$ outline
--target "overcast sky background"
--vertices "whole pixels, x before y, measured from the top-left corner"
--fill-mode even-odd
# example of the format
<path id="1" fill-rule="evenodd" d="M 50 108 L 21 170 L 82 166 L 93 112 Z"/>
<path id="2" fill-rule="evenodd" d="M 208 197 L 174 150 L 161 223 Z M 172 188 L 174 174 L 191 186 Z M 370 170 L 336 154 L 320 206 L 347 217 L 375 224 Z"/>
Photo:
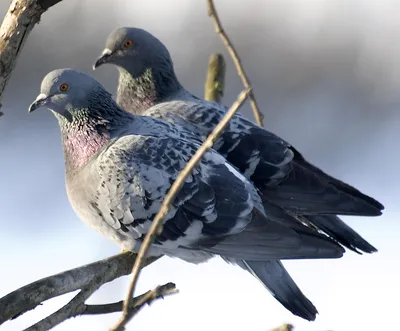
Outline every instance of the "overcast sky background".
<path id="1" fill-rule="evenodd" d="M 250 274 L 217 260 L 196 267 L 167 257 L 145 269 L 140 279 L 138 294 L 163 283 L 174 281 L 182 292 L 144 309 L 129 325 L 128 330 L 214 331 L 264 331 L 285 322 L 293 323 L 297 330 L 388 330 L 398 323 L 400 231 L 399 213 L 400 115 L 400 2 L 395 0 L 366 1 L 362 0 L 251 0 L 246 1 L 218 0 L 216 4 L 221 18 L 241 56 L 260 106 L 265 114 L 265 126 L 293 144 L 310 160 L 328 172 L 380 200 L 387 207 L 381 218 L 346 218 L 349 224 L 380 250 L 376 255 L 362 256 L 349 252 L 340 260 L 284 262 L 294 279 L 319 310 L 320 314 L 315 322 L 309 323 L 291 315 Z M 147 29 L 164 41 L 173 56 L 177 73 L 183 84 L 194 93 L 202 95 L 208 57 L 214 51 L 226 53 L 207 16 L 206 1 L 167 0 L 113 0 L 65 0 L 47 12 L 26 43 L 3 99 L 3 116 L 0 120 L 0 253 L 1 269 L 0 296 L 37 279 L 118 253 L 118 247 L 81 223 L 70 207 L 64 188 L 64 167 L 58 125 L 49 111 L 44 109 L 28 116 L 27 108 L 37 95 L 42 77 L 54 68 L 71 67 L 91 73 L 114 93 L 117 75 L 116 68 L 105 66 L 93 73 L 91 66 L 103 47 L 105 38 L 112 29 L 125 25 Z M 0 328 L 6 331 L 20 330 L 48 315 L 70 299 L 70 295 L 49 302 Z M 54 330 L 107 330 L 119 317 L 119 313 L 106 316 L 80 317 L 65 322 Z M 119 301 L 125 296 L 127 277 L 103 287 L 88 302 L 97 303 Z M 228 55 L 225 104 L 230 104 L 242 88 L 231 61 Z M 0 15 L 5 14 L 9 1 L 1 0 Z M 247 104 L 243 112 L 252 116 Z"/>

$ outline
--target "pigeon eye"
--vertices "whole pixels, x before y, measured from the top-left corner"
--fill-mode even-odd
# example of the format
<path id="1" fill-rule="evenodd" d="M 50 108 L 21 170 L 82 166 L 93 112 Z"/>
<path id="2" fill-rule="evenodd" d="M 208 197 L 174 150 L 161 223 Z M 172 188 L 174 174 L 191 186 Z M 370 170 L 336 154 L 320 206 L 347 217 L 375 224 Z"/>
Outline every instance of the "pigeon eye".
<path id="1" fill-rule="evenodd" d="M 59 86 L 59 90 L 63 92 L 67 91 L 69 87 L 68 84 L 64 83 Z"/>
<path id="2" fill-rule="evenodd" d="M 123 44 L 124 48 L 129 48 L 133 45 L 133 41 L 129 40 L 125 40 Z"/>

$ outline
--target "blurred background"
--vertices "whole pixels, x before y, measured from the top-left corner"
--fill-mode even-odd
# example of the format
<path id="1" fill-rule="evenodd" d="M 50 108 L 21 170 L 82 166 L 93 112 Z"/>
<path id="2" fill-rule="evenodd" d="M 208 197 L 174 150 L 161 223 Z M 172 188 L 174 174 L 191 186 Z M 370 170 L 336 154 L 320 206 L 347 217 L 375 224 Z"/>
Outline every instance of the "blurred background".
<path id="1" fill-rule="evenodd" d="M 307 158 L 326 171 L 380 200 L 387 207 L 382 218 L 345 218 L 348 223 L 380 250 L 377 254 L 360 256 L 349 251 L 341 260 L 284 262 L 294 279 L 319 310 L 320 314 L 315 322 L 309 323 L 291 315 L 250 275 L 217 259 L 197 267 L 167 257 L 145 269 L 140 279 L 138 294 L 168 281 L 176 282 L 181 294 L 157 302 L 145 309 L 130 323 L 128 330 L 263 331 L 286 322 L 293 323 L 297 330 L 332 330 L 339 331 L 392 329 L 398 319 L 400 232 L 399 212 L 400 114 L 400 2 L 395 0 L 366 1 L 362 0 L 217 0 L 216 5 L 224 25 L 238 51 L 253 85 L 255 94 L 265 115 L 265 126 L 296 146 Z M 70 207 L 64 188 L 64 165 L 57 122 L 49 111 L 43 110 L 28 116 L 27 108 L 38 94 L 41 80 L 51 70 L 69 66 L 91 73 L 111 91 L 115 91 L 117 72 L 114 67 L 105 66 L 93 72 L 91 66 L 103 48 L 105 38 L 113 28 L 126 25 L 141 27 L 158 36 L 167 46 L 172 54 L 179 79 L 191 91 L 202 97 L 209 54 L 217 51 L 227 55 L 227 76 L 224 103 L 230 105 L 242 87 L 233 65 L 207 16 L 206 1 L 168 0 L 102 0 L 69 0 L 60 3 L 46 12 L 26 43 L 3 99 L 3 116 L 0 120 L 0 253 L 1 269 L 0 296 L 37 279 L 118 253 L 119 248 L 81 223 Z M 70 295 L 50 301 L 14 321 L 2 325 L 1 330 L 20 330 L 53 312 L 70 299 Z M 106 316 L 80 317 L 65 322 L 54 330 L 107 330 L 120 315 L 114 314 Z M 119 301 L 125 296 L 127 277 L 102 287 L 88 302 L 97 303 Z M 6 13 L 10 1 L 0 2 L 0 17 Z M 250 109 L 247 104 L 243 111 L 251 117 Z"/>

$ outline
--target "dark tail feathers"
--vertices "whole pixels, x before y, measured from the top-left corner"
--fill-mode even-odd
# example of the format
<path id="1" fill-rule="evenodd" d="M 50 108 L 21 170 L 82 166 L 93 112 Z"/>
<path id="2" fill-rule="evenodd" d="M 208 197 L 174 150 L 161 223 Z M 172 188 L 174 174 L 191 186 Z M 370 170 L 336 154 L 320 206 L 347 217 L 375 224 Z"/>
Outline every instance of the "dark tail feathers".
<path id="1" fill-rule="evenodd" d="M 307 216 L 303 216 L 306 222 L 309 222 L 344 246 L 353 251 L 357 253 L 361 254 L 361 252 L 368 253 L 372 253 L 377 252 L 377 249 L 360 236 L 359 234 L 346 224 L 338 217 L 334 215 L 311 215 Z"/>
<path id="2" fill-rule="evenodd" d="M 378 216 L 382 214 L 382 210 L 384 210 L 384 206 L 380 202 L 369 196 L 364 194 L 355 188 L 350 185 L 330 176 L 317 167 L 306 161 L 302 155 L 296 150 L 293 147 L 291 148 L 294 153 L 294 161 L 298 164 L 307 169 L 311 171 L 322 179 L 326 181 L 330 184 L 334 186 L 337 190 L 347 194 L 353 198 L 356 203 L 357 201 L 360 205 L 364 204 L 364 208 L 359 211 L 359 216 Z M 351 213 L 349 214 L 357 215 L 357 213 Z"/>
<path id="3" fill-rule="evenodd" d="M 272 261 L 261 262 L 243 261 L 245 268 L 263 283 L 263 284 L 276 299 L 287 309 L 297 316 L 309 321 L 314 321 L 318 312 L 312 303 L 302 292 L 295 283 L 280 261 L 276 260 L 270 260 Z"/>

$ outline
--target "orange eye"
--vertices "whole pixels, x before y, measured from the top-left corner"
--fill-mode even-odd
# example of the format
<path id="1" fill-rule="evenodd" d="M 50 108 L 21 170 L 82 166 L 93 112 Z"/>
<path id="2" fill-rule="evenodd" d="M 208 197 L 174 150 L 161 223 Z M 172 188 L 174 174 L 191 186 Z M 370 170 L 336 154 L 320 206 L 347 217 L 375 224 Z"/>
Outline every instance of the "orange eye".
<path id="1" fill-rule="evenodd" d="M 129 40 L 125 40 L 123 44 L 123 45 L 125 48 L 129 48 L 133 45 L 133 41 Z"/>
<path id="2" fill-rule="evenodd" d="M 64 83 L 59 86 L 59 90 L 63 92 L 67 91 L 69 87 L 68 84 Z"/>

